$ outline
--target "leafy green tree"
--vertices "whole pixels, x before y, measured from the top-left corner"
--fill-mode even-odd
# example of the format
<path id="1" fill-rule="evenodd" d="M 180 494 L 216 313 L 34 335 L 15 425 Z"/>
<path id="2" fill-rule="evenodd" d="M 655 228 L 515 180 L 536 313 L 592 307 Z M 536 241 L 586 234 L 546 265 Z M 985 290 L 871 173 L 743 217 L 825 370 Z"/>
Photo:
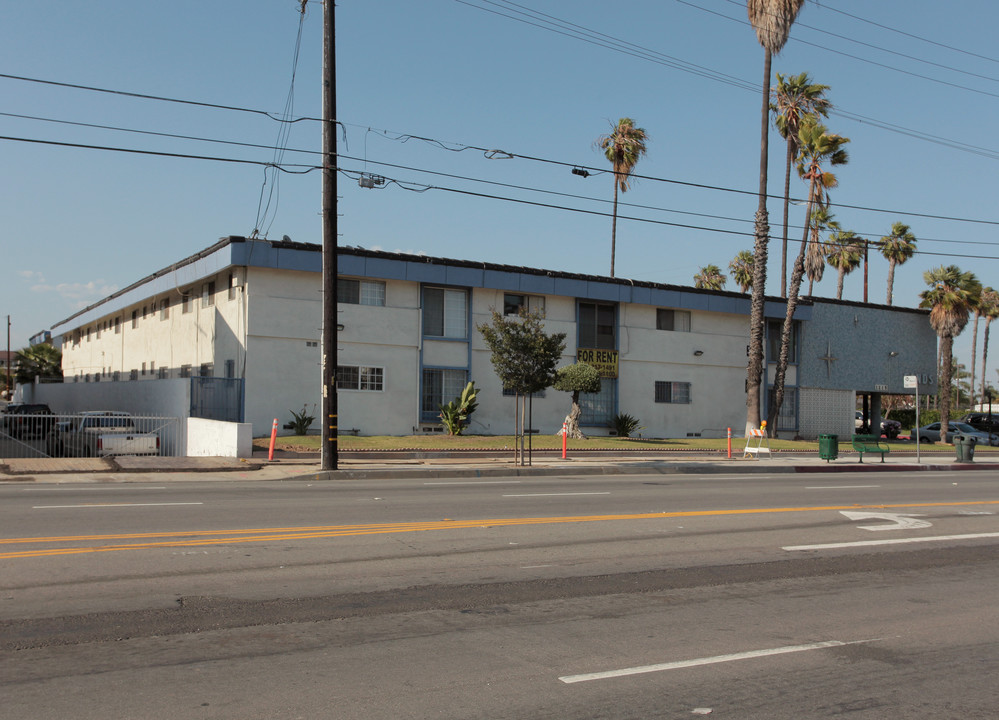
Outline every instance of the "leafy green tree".
<path id="1" fill-rule="evenodd" d="M 596 145 L 605 152 L 605 156 L 611 163 L 614 176 L 614 190 L 610 276 L 615 277 L 616 235 L 616 229 L 618 209 L 618 191 L 625 192 L 630 189 L 630 178 L 639 159 L 647 153 L 647 144 L 649 137 L 644 129 L 636 127 L 632 118 L 621 118 L 609 134 L 597 138 Z"/>
<path id="2" fill-rule="evenodd" d="M 601 381 L 598 371 L 590 364 L 577 362 L 571 365 L 562 367 L 557 370 L 556 377 L 553 387 L 557 390 L 571 393 L 572 406 L 569 414 L 566 418 L 567 437 L 582 439 L 586 438 L 579 428 L 579 418 L 581 414 L 581 408 L 579 404 L 580 393 L 596 393 L 601 391 Z"/>
<path id="3" fill-rule="evenodd" d="M 920 293 L 920 307 L 930 308 L 929 320 L 940 341 L 941 370 L 938 384 L 940 403 L 941 442 L 945 442 L 948 429 L 951 401 L 950 396 L 951 378 L 953 371 L 953 338 L 960 334 L 969 321 L 970 314 L 979 303 L 982 288 L 974 273 L 961 271 L 957 266 L 952 265 L 925 271 L 923 277 L 929 288 Z"/>
<path id="4" fill-rule="evenodd" d="M 62 356 L 61 351 L 49 344 L 45 343 L 26 347 L 16 353 L 16 361 L 15 382 L 22 384 L 30 384 L 37 376 L 42 380 L 61 380 L 63 376 L 61 365 Z"/>
<path id="5" fill-rule="evenodd" d="M 836 186 L 837 182 L 835 175 L 824 168 L 824 164 L 841 165 L 847 162 L 848 156 L 843 146 L 849 142 L 848 138 L 829 133 L 825 127 L 811 116 L 806 116 L 799 128 L 798 139 L 799 156 L 797 164 L 799 176 L 809 184 L 805 226 L 800 247 L 793 266 L 781 336 L 781 346 L 774 381 L 773 399 L 768 414 L 769 434 L 776 436 L 779 412 L 783 402 L 785 381 L 789 358 L 794 315 L 798 304 L 800 289 L 805 270 L 805 263 L 808 241 L 811 234 L 817 240 L 817 231 L 815 208 L 826 208 L 828 190 Z"/>
<path id="6" fill-rule="evenodd" d="M 894 276 L 896 266 L 903 264 L 914 255 L 917 241 L 909 226 L 900 222 L 894 222 L 888 235 L 882 237 L 878 243 L 878 247 L 883 256 L 889 261 L 889 268 L 887 284 L 887 294 L 886 305 L 892 305 Z"/>
<path id="7" fill-rule="evenodd" d="M 827 263 L 838 270 L 837 291 L 837 299 L 842 299 L 845 277 L 859 266 L 863 258 L 864 246 L 864 241 L 852 231 L 839 230 L 831 235 L 827 251 Z"/>
<path id="8" fill-rule="evenodd" d="M 787 145 L 784 192 L 782 257 L 781 266 L 781 296 L 786 296 L 788 233 L 788 221 L 790 201 L 790 187 L 791 169 L 799 149 L 798 132 L 805 117 L 827 117 L 832 104 L 824 96 L 829 86 L 811 82 L 806 71 L 796 75 L 786 76 L 776 73 L 777 87 L 773 90 L 770 108 L 774 116 L 774 123 Z"/>
<path id="9" fill-rule="evenodd" d="M 727 279 L 718 266 L 713 264 L 710 264 L 701 268 L 699 272 L 694 276 L 695 288 L 701 289 L 718 290 L 723 289 Z"/>
<path id="10" fill-rule="evenodd" d="M 468 382 L 459 397 L 444 405 L 439 405 L 441 422 L 449 435 L 460 436 L 470 416 L 477 407 L 477 395 L 478 391 L 475 387 L 474 382 Z"/>
<path id="11" fill-rule="evenodd" d="M 760 390 L 763 368 L 764 314 L 767 255 L 770 229 L 767 208 L 767 186 L 769 119 L 772 56 L 779 53 L 787 41 L 791 28 L 805 0 L 747 0 L 747 13 L 758 40 L 765 52 L 762 94 L 758 205 L 755 219 L 754 240 L 754 272 L 751 300 L 750 333 L 750 351 L 747 366 L 747 407 L 746 434 L 760 426 Z"/>
<path id="12" fill-rule="evenodd" d="M 753 256 L 750 251 L 744 250 L 739 252 L 736 256 L 728 265 L 732 279 L 739 285 L 742 292 L 745 293 L 751 288 L 753 280 Z"/>

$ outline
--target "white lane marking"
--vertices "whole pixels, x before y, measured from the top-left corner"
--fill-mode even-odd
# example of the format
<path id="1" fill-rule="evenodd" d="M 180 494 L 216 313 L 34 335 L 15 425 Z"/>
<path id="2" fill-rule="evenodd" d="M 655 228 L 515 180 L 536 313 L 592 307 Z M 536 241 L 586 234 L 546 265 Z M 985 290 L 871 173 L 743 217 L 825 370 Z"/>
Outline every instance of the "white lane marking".
<path id="1" fill-rule="evenodd" d="M 21 489 L 27 491 L 46 490 L 56 492 L 80 491 L 82 486 L 74 484 L 69 485 L 49 486 L 45 487 L 41 486 L 27 487 Z M 122 485 L 112 485 L 108 486 L 87 486 L 85 491 L 100 491 L 115 490 L 119 491 L 123 490 Z M 130 484 L 127 489 L 130 490 L 165 490 L 167 486 L 153 486 L 149 487 L 143 486 L 136 486 Z"/>
<path id="2" fill-rule="evenodd" d="M 932 527 L 931 522 L 913 519 L 922 515 L 912 514 L 867 512 L 839 511 L 850 520 L 862 520 L 871 519 L 888 521 L 893 524 L 869 526 L 858 526 L 858 528 L 872 531 L 914 529 Z"/>
<path id="3" fill-rule="evenodd" d="M 521 566 L 521 569 L 534 569 L 541 568 L 552 567 L 555 565 L 549 564 L 541 564 L 543 565 Z"/>
<path id="4" fill-rule="evenodd" d="M 32 509 L 60 509 L 83 508 L 98 508 L 121 507 L 146 507 L 203 505 L 203 502 L 172 502 L 168 503 L 126 503 L 92 504 L 60 505 L 37 506 L 33 506 Z"/>
<path id="5" fill-rule="evenodd" d="M 519 484 L 522 482 L 518 480 L 509 480 L 507 481 L 466 481 L 444 482 L 428 482 L 422 483 L 426 486 L 440 486 L 463 485 L 490 485 L 513 484 Z"/>
<path id="6" fill-rule="evenodd" d="M 542 493 L 520 494 L 513 494 L 503 495 L 502 497 L 514 498 L 517 497 L 537 497 L 560 496 L 571 496 L 594 495 L 607 495 L 612 494 L 608 491 L 606 492 L 578 492 L 556 493 Z"/>
<path id="7" fill-rule="evenodd" d="M 913 538 L 906 538 L 835 543 L 812 545 L 790 546 L 781 547 L 786 551 L 796 551 L 830 549 L 900 544 L 976 539 L 999 538 L 999 533 L 979 533 L 977 534 L 953 535 Z"/>
<path id="8" fill-rule="evenodd" d="M 879 485 L 856 485 L 852 486 L 814 486 L 806 487 L 806 489 L 855 489 L 878 488 L 882 487 Z"/>
<path id="9" fill-rule="evenodd" d="M 567 684 L 677 669 L 707 665 L 798 652 L 865 643 L 876 642 L 879 638 L 846 642 L 834 640 L 793 646 L 789 646 L 687 660 L 628 668 L 616 670 L 558 677 L 560 681 Z"/>

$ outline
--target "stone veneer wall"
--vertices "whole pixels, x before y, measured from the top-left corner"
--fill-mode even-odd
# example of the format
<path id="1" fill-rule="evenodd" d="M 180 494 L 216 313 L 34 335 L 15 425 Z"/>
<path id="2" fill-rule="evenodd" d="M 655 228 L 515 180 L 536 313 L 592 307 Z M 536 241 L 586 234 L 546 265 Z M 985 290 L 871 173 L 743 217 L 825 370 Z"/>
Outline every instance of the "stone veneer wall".
<path id="1" fill-rule="evenodd" d="M 800 422 L 799 435 L 806 439 L 815 439 L 821 434 L 838 434 L 841 439 L 848 438 L 854 431 L 854 419 L 856 404 L 856 396 L 853 391 L 800 388 L 799 392 L 800 400 Z"/>

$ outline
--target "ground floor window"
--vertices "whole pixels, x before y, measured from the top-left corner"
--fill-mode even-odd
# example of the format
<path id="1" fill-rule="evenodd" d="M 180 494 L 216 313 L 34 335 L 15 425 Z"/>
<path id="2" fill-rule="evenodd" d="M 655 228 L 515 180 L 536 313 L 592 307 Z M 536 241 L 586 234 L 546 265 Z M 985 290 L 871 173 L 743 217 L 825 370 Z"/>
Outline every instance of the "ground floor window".
<path id="1" fill-rule="evenodd" d="M 654 392 L 654 402 L 659 403 L 688 404 L 691 402 L 691 383 L 684 382 L 655 381 Z"/>
<path id="2" fill-rule="evenodd" d="M 348 366 L 338 366 L 336 373 L 336 384 L 338 389 L 345 390 L 372 391 L 382 391 L 384 387 L 384 370 L 380 367 Z"/>
<path id="3" fill-rule="evenodd" d="M 797 429 L 798 421 L 798 388 L 792 387 L 785 387 L 783 401 L 777 419 L 777 430 L 792 431 Z M 773 387 L 768 388 L 768 408 L 772 406 L 775 400 L 775 391 Z"/>
<path id="4" fill-rule="evenodd" d="M 421 420 L 426 421 L 433 421 L 439 418 L 440 411 L 439 406 L 449 402 L 461 394 L 468 382 L 468 372 L 464 369 L 432 368 L 424 368 L 422 379 L 421 406 Z"/>
<path id="5" fill-rule="evenodd" d="M 594 426 L 609 426 L 615 413 L 617 384 L 616 379 L 608 378 L 601 378 L 601 389 L 599 393 L 583 393 L 580 397 L 580 403 L 581 411 L 580 424 Z"/>

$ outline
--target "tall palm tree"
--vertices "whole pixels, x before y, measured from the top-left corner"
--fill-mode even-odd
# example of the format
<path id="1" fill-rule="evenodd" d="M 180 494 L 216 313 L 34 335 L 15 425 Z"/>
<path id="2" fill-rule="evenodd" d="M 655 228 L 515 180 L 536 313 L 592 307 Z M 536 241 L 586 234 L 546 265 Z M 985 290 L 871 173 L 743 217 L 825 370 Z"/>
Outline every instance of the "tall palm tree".
<path id="1" fill-rule="evenodd" d="M 956 265 L 925 271 L 923 277 L 929 288 L 920 293 L 920 307 L 931 308 L 929 320 L 940 341 L 941 369 L 938 383 L 940 412 L 940 436 L 942 441 L 946 442 L 949 421 L 951 376 L 953 371 L 952 353 L 953 349 L 953 338 L 960 334 L 968 322 L 970 313 L 978 304 L 982 290 L 981 285 L 973 273 L 961 271 Z"/>
<path id="2" fill-rule="evenodd" d="M 721 269 L 716 265 L 710 264 L 701 268 L 699 272 L 694 276 L 695 288 L 701 289 L 718 290 L 722 290 L 727 280 L 726 276 L 722 274 Z"/>
<path id="3" fill-rule="evenodd" d="M 853 232 L 840 230 L 831 235 L 827 257 L 827 262 L 838 270 L 837 293 L 837 299 L 842 299 L 845 276 L 857 268 L 863 259 L 864 241 Z"/>
<path id="4" fill-rule="evenodd" d="M 788 220 L 790 201 L 790 189 L 791 169 L 798 152 L 798 131 L 805 116 L 820 117 L 827 117 L 831 104 L 824 96 L 829 86 L 811 82 L 807 72 L 786 77 L 779 73 L 776 74 L 777 86 L 772 92 L 770 108 L 774 116 L 774 124 L 787 143 L 784 192 L 783 221 L 783 236 L 781 260 L 781 296 L 786 298 L 788 229 Z"/>
<path id="5" fill-rule="evenodd" d="M 749 250 L 744 250 L 739 252 L 733 260 L 728 265 L 733 280 L 739 285 L 742 292 L 745 293 L 752 287 L 753 277 L 753 255 Z"/>
<path id="6" fill-rule="evenodd" d="M 983 352 L 981 370 L 981 390 L 980 397 L 984 400 L 986 392 L 986 367 L 990 327 L 992 320 L 999 316 L 999 292 L 990 287 L 986 287 L 980 294 L 978 311 L 980 311 L 985 318 L 985 325 L 983 341 Z"/>
<path id="7" fill-rule="evenodd" d="M 817 227 L 813 227 L 815 218 L 814 210 L 826 208 L 828 190 L 838 184 L 834 173 L 823 168 L 823 164 L 840 165 L 848 162 L 848 155 L 843 146 L 849 142 L 848 138 L 829 133 L 825 127 L 812 116 L 806 116 L 798 131 L 799 154 L 797 164 L 799 176 L 809 184 L 805 226 L 800 247 L 793 266 L 784 322 L 782 326 L 781 345 L 774 381 L 773 401 L 768 411 L 768 423 L 772 435 L 776 435 L 776 422 L 784 396 L 784 386 L 789 359 L 793 325 L 804 269 L 807 245 L 810 234 L 814 233 L 817 242 Z"/>
<path id="8" fill-rule="evenodd" d="M 835 231 L 840 229 L 839 223 L 833 219 L 833 215 L 825 205 L 814 208 L 812 213 L 811 234 L 804 262 L 804 269 L 809 281 L 808 297 L 813 296 L 814 284 L 822 280 L 826 263 L 827 246 L 820 238 L 820 233 L 828 231 Z"/>
<path id="9" fill-rule="evenodd" d="M 894 222 L 888 235 L 882 237 L 878 243 L 878 247 L 883 256 L 889 261 L 886 305 L 892 305 L 894 276 L 896 266 L 903 264 L 912 257 L 915 251 L 916 239 L 909 226 L 900 222 Z"/>
<path id="10" fill-rule="evenodd" d="M 750 350 L 747 368 L 747 409 L 746 434 L 760 426 L 760 390 L 763 366 L 764 317 L 767 253 L 769 237 L 769 224 L 766 204 L 767 186 L 769 110 L 772 56 L 779 53 L 787 41 L 791 27 L 804 4 L 804 0 L 747 0 L 748 18 L 764 51 L 764 75 L 762 99 L 758 207 L 755 218 L 754 243 L 754 272 L 751 301 L 750 336 Z"/>
<path id="11" fill-rule="evenodd" d="M 618 203 L 618 191 L 625 192 L 630 189 L 630 178 L 639 159 L 647 153 L 647 143 L 649 138 L 645 130 L 635 126 L 632 118 L 621 118 L 609 134 L 599 137 L 596 142 L 597 146 L 604 151 L 607 158 L 611 163 L 614 176 L 614 192 L 610 278 L 615 276 L 616 230 Z"/>

